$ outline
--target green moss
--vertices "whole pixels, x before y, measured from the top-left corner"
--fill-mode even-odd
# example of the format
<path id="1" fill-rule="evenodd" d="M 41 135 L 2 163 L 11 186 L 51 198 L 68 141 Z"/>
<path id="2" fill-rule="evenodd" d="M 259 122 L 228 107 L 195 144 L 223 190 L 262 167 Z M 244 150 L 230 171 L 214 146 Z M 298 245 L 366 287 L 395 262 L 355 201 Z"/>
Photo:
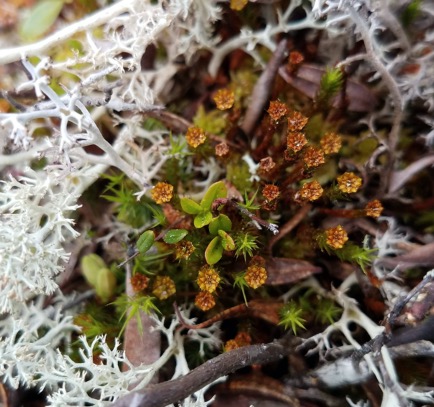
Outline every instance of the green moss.
<path id="1" fill-rule="evenodd" d="M 228 163 L 226 170 L 227 170 L 226 179 L 230 182 L 240 191 L 250 191 L 252 188 L 252 181 L 250 181 L 251 174 L 250 174 L 248 165 L 242 160 L 238 157 L 237 159 Z"/>
<path id="2" fill-rule="evenodd" d="M 418 16 L 420 13 L 420 8 L 422 1 L 420 0 L 412 0 L 407 6 L 404 10 L 400 18 L 402 23 L 405 28 L 408 28 L 414 21 Z"/>
<path id="3" fill-rule="evenodd" d="M 341 150 L 342 156 L 351 158 L 354 161 L 361 164 L 365 164 L 370 158 L 375 150 L 378 146 L 378 141 L 374 138 L 370 137 L 366 138 L 359 142 L 360 138 L 361 138 L 365 135 L 361 134 L 356 137 L 344 137 L 345 142 Z"/>
<path id="4" fill-rule="evenodd" d="M 207 112 L 201 104 L 198 109 L 194 118 L 193 119 L 193 123 L 197 126 L 204 130 L 205 132 L 210 133 L 217 135 L 223 135 L 225 130 L 227 126 L 227 113 L 223 111 L 217 109 Z"/>

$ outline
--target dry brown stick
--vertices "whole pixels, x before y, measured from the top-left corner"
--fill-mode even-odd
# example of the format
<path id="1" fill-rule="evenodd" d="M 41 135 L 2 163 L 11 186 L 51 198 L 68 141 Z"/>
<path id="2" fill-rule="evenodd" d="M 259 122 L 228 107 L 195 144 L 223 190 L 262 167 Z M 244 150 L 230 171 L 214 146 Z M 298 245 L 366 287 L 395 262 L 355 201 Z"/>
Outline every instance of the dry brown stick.
<path id="1" fill-rule="evenodd" d="M 269 241 L 268 248 L 269 253 L 271 253 L 273 248 L 274 244 L 284 237 L 300 223 L 306 215 L 311 209 L 313 205 L 307 204 L 302 206 L 298 212 L 286 223 L 281 227 L 279 233 L 271 238 Z"/>
<path id="2" fill-rule="evenodd" d="M 250 135 L 263 112 L 263 110 L 270 96 L 272 88 L 272 84 L 277 74 L 279 68 L 284 59 L 287 46 L 287 40 L 283 38 L 278 45 L 274 53 L 260 77 L 255 86 L 251 97 L 251 101 L 242 124 L 241 127 L 245 134 Z"/>
<path id="3" fill-rule="evenodd" d="M 272 317 L 266 311 L 274 307 L 280 308 L 283 304 L 283 303 L 260 300 L 252 300 L 247 303 L 243 303 L 224 310 L 207 320 L 195 325 L 190 324 L 185 321 L 175 301 L 173 304 L 174 310 L 180 322 L 181 326 L 187 329 L 192 329 L 196 330 L 205 328 L 215 323 L 226 319 L 239 317 L 248 315 L 248 316 L 265 320 L 273 324 L 277 324 L 279 321 Z"/>
<path id="4" fill-rule="evenodd" d="M 231 373 L 241 368 L 254 364 L 264 364 L 273 362 L 283 358 L 290 353 L 291 349 L 289 335 L 286 335 L 279 340 L 270 343 L 247 346 L 224 353 L 214 358 L 209 360 L 193 370 L 186 375 L 174 380 L 152 385 L 141 391 L 133 392 L 121 398 L 112 404 L 111 407 L 162 407 L 176 402 L 185 398 L 221 377 Z"/>

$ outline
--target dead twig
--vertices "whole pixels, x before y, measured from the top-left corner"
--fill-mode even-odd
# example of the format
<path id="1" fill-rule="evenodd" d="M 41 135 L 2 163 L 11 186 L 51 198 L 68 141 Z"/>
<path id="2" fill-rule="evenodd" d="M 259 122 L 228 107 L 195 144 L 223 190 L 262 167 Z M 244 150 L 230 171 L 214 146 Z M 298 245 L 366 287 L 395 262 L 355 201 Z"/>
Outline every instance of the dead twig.
<path id="1" fill-rule="evenodd" d="M 426 285 L 434 280 L 434 270 L 427 273 L 421 282 L 415 287 L 403 298 L 397 300 L 393 308 L 387 317 L 385 324 L 386 329 L 379 335 L 375 337 L 366 343 L 359 349 L 354 352 L 352 358 L 355 365 L 358 365 L 365 355 L 371 352 L 378 352 L 382 346 L 387 345 L 393 338 L 392 330 L 396 323 L 398 317 L 401 313 L 406 305 L 421 292 Z M 399 340 L 394 341 L 397 343 L 408 343 L 400 333 Z M 408 340 L 415 339 L 413 340 L 425 339 L 418 336 L 416 338 L 416 339 L 407 333 Z M 430 328 L 433 321 L 430 320 Z M 426 332 L 423 329 L 422 332 Z"/>
<path id="2" fill-rule="evenodd" d="M 283 304 L 279 302 L 263 301 L 257 299 L 246 304 L 244 303 L 235 306 L 227 309 L 219 313 L 213 317 L 201 323 L 194 325 L 187 323 L 180 312 L 176 302 L 173 303 L 174 310 L 180 322 L 181 326 L 187 329 L 200 329 L 208 327 L 213 324 L 220 321 L 231 318 L 248 315 L 254 317 L 262 319 L 276 325 L 279 323 L 278 311 Z"/>
<path id="3" fill-rule="evenodd" d="M 278 45 L 275 52 L 260 77 L 255 86 L 251 97 L 251 101 L 243 121 L 241 128 L 246 135 L 250 135 L 263 112 L 266 104 L 270 96 L 272 88 L 272 84 L 277 74 L 279 68 L 284 59 L 287 46 L 287 40 L 283 38 Z"/>
<path id="4" fill-rule="evenodd" d="M 185 398 L 221 377 L 229 374 L 241 368 L 254 364 L 267 364 L 281 359 L 287 355 L 293 350 L 290 344 L 290 336 L 288 334 L 279 340 L 270 343 L 247 346 L 227 352 L 209 360 L 193 370 L 186 375 L 174 380 L 150 386 L 143 390 L 131 393 L 119 399 L 110 406 L 114 407 L 162 407 L 176 402 Z"/>

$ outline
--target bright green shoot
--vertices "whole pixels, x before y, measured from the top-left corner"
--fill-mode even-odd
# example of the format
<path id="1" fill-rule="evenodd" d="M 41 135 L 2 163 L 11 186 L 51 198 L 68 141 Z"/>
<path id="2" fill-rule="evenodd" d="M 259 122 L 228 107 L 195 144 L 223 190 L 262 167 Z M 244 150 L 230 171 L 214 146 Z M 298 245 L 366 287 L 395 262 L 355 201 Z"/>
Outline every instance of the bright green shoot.
<path id="1" fill-rule="evenodd" d="M 247 192 L 245 192 L 244 197 L 244 199 L 245 203 L 238 203 L 239 206 L 247 210 L 251 211 L 260 209 L 260 205 L 258 205 L 254 204 L 258 191 L 258 188 L 250 199 L 248 197 Z"/>
<path id="2" fill-rule="evenodd" d="M 333 324 L 338 318 L 341 313 L 342 315 L 342 310 L 340 307 L 336 306 L 335 302 L 329 299 L 323 299 L 319 302 L 315 311 L 316 313 L 316 319 L 323 324 Z"/>
<path id="3" fill-rule="evenodd" d="M 283 325 L 285 329 L 291 328 L 294 334 L 297 335 L 297 328 L 306 329 L 304 325 L 306 321 L 302 316 L 303 311 L 294 301 L 290 301 L 289 303 L 283 306 L 280 312 L 280 316 L 281 320 L 279 325 Z"/>
<path id="4" fill-rule="evenodd" d="M 244 301 L 247 306 L 247 300 L 245 291 L 247 287 L 249 287 L 246 281 L 245 280 L 245 272 L 241 272 L 235 276 L 235 280 L 233 285 L 234 287 L 236 286 L 241 290 L 244 300 Z"/>
<path id="5" fill-rule="evenodd" d="M 140 311 L 149 314 L 153 311 L 161 313 L 154 303 L 155 298 L 150 296 L 136 295 L 133 297 L 128 296 L 124 294 L 117 299 L 113 304 L 115 305 L 123 311 L 119 319 L 122 320 L 126 315 L 125 321 L 118 336 L 121 336 L 130 320 L 134 317 L 136 318 L 139 331 L 142 336 L 143 332 L 143 328 L 140 315 Z"/>
<path id="6" fill-rule="evenodd" d="M 257 237 L 253 235 L 248 232 L 244 232 L 235 236 L 235 242 L 236 250 L 235 254 L 238 258 L 241 254 L 243 256 L 245 261 L 247 261 L 247 256 L 252 257 L 254 251 L 258 249 L 258 245 L 256 241 Z"/>
<path id="7" fill-rule="evenodd" d="M 341 69 L 337 68 L 328 68 L 322 77 L 320 83 L 320 87 L 317 99 L 317 102 L 321 104 L 328 105 L 333 97 L 342 89 L 343 83 L 343 75 Z"/>

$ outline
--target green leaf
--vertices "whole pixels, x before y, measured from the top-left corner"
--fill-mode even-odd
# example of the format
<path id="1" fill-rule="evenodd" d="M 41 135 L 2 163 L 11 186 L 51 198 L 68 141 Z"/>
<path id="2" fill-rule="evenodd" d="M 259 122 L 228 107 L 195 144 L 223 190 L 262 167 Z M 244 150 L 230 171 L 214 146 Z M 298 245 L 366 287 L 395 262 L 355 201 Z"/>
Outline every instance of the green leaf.
<path id="1" fill-rule="evenodd" d="M 203 212 L 202 212 L 197 215 L 196 216 L 194 220 L 194 226 L 197 228 L 201 228 L 209 224 L 212 220 L 213 219 L 212 214 L 210 211 L 205 211 Z"/>
<path id="2" fill-rule="evenodd" d="M 174 244 L 178 242 L 184 238 L 188 233 L 188 231 L 184 229 L 173 229 L 171 230 L 170 230 L 165 234 L 163 238 L 164 242 L 168 243 L 169 244 Z"/>
<path id="3" fill-rule="evenodd" d="M 234 241 L 230 235 L 224 231 L 223 230 L 219 230 L 218 233 L 222 240 L 221 239 L 221 244 L 224 250 L 226 250 L 230 251 L 235 250 L 235 245 Z"/>
<path id="4" fill-rule="evenodd" d="M 196 202 L 189 198 L 184 197 L 180 199 L 180 203 L 183 210 L 185 213 L 193 215 L 198 214 L 202 211 L 202 207 Z"/>
<path id="5" fill-rule="evenodd" d="M 205 210 L 210 210 L 212 204 L 215 199 L 221 198 L 225 198 L 227 195 L 227 189 L 223 181 L 219 181 L 211 185 L 207 192 L 205 194 L 200 204 L 201 207 Z"/>
<path id="6" fill-rule="evenodd" d="M 33 41 L 39 38 L 50 29 L 58 17 L 66 0 L 42 0 L 37 3 L 20 23 L 19 32 L 20 37 L 25 41 Z"/>
<path id="7" fill-rule="evenodd" d="M 148 251 L 152 246 L 155 240 L 154 233 L 152 230 L 147 230 L 140 236 L 137 242 L 136 246 L 139 252 L 143 254 L 144 253 Z"/>
<path id="8" fill-rule="evenodd" d="M 99 273 L 97 279 L 97 283 L 95 287 L 96 293 L 99 298 L 105 303 L 115 294 L 116 286 L 116 277 L 114 273 L 107 268 L 103 268 Z"/>
<path id="9" fill-rule="evenodd" d="M 205 251 L 205 256 L 206 262 L 210 265 L 212 265 L 218 262 L 221 258 L 223 254 L 223 248 L 221 244 L 221 238 L 217 235 L 208 245 Z"/>
<path id="10" fill-rule="evenodd" d="M 95 288 L 97 286 L 98 276 L 101 270 L 108 268 L 104 261 L 101 257 L 95 254 L 89 254 L 82 257 L 81 262 L 81 267 L 82 273 L 86 280 L 91 286 Z"/>
<path id="11" fill-rule="evenodd" d="M 223 230 L 227 232 L 231 230 L 232 228 L 232 223 L 229 217 L 223 214 L 220 214 L 219 216 L 213 219 L 209 225 L 209 232 L 214 235 L 217 235 L 219 230 Z"/>

